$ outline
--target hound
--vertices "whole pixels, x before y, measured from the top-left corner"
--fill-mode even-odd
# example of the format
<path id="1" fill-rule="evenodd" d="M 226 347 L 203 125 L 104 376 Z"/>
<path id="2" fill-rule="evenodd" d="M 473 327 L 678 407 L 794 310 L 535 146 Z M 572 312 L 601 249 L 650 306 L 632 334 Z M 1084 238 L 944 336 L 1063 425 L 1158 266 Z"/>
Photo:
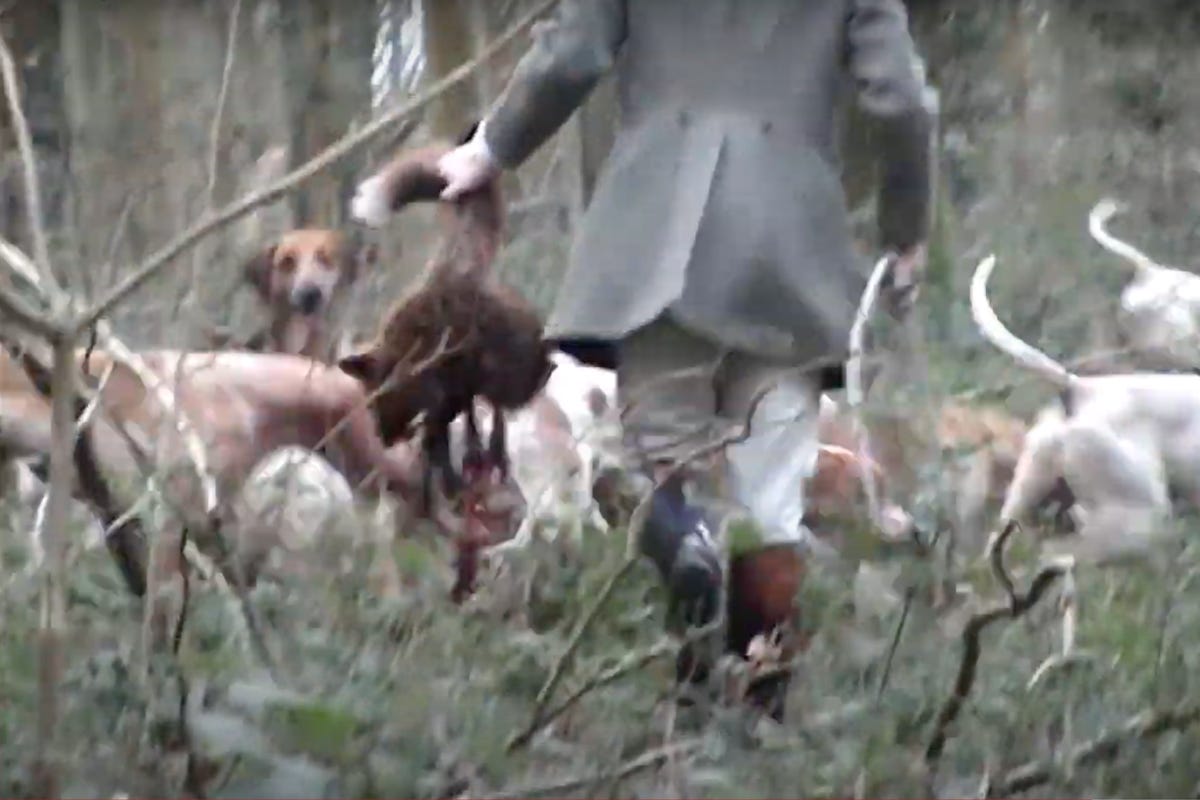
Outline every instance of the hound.
<path id="1" fill-rule="evenodd" d="M 263 352 L 291 353 L 330 363 L 350 350 L 346 335 L 339 332 L 345 298 L 363 270 L 376 262 L 376 249 L 358 239 L 335 230 L 315 228 L 289 231 L 245 260 L 242 265 L 242 275 L 268 313 L 267 327 L 247 343 L 248 349 Z"/>
<path id="2" fill-rule="evenodd" d="M 1000 513 L 1000 525 L 1029 522 L 1034 511 L 1066 487 L 1072 496 L 1083 542 L 1100 548 L 1100 559 L 1142 549 L 1169 521 L 1172 488 L 1195 506 L 1200 500 L 1200 375 L 1142 372 L 1138 373 L 1080 376 L 1014 335 L 996 316 L 986 298 L 986 284 L 997 260 L 991 254 L 977 266 L 970 288 L 971 314 L 984 337 L 1023 368 L 1045 380 L 1059 391 L 1059 407 L 1046 409 L 1027 436 Z"/>
<path id="3" fill-rule="evenodd" d="M 419 466 L 413 452 L 403 443 L 385 448 L 361 384 L 334 366 L 326 366 L 300 356 L 238 352 L 189 353 L 158 351 L 139 354 L 150 371 L 174 390 L 177 408 L 201 443 L 222 500 L 236 500 L 255 467 L 276 450 L 291 447 L 320 451 L 350 485 L 371 491 L 385 490 L 411 503 L 419 484 Z M 184 479 L 188 472 L 185 449 L 174 418 L 168 414 L 134 372 L 98 350 L 85 359 L 80 352 L 80 366 L 94 378 L 109 374 L 99 393 L 99 410 L 89 430 L 96 458 L 105 477 L 115 487 L 129 487 L 141 474 L 137 457 L 121 429 L 137 434 L 157 474 L 167 476 L 164 489 L 184 518 L 182 525 L 155 535 L 146 583 L 152 601 L 162 585 L 177 588 L 175 577 L 182 574 L 178 545 L 182 526 L 197 533 L 208 527 L 198 485 Z M 0 352 L 0 444 L 15 457 L 46 458 L 50 448 L 50 404 L 7 352 Z M 238 542 L 236 549 L 251 563 L 276 544 L 272 541 Z M 220 543 L 198 537 L 197 545 L 224 567 L 235 566 L 220 557 Z M 152 612 L 156 641 L 162 642 L 171 614 L 163 609 Z M 437 520 L 444 529 L 455 533 L 461 524 L 453 515 L 442 513 Z M 123 505 L 131 505 L 135 498 L 122 496 Z"/>
<path id="4" fill-rule="evenodd" d="M 1154 369 L 1191 371 L 1200 369 L 1200 276 L 1184 270 L 1161 265 L 1133 246 L 1117 238 L 1107 231 L 1106 225 L 1111 218 L 1125 209 L 1125 205 L 1111 199 L 1103 199 L 1089 213 L 1088 226 L 1090 234 L 1101 246 L 1124 260 L 1133 278 L 1121 293 L 1119 323 L 1123 333 L 1137 354 L 1147 359 L 1147 365 Z"/>

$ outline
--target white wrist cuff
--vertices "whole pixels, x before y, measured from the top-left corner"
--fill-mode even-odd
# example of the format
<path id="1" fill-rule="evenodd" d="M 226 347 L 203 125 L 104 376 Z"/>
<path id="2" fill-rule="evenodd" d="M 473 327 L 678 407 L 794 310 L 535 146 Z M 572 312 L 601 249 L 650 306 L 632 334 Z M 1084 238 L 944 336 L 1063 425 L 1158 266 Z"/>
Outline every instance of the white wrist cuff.
<path id="1" fill-rule="evenodd" d="M 487 143 L 485 135 L 487 120 L 482 120 L 477 128 L 475 133 L 471 139 L 466 145 L 474 155 L 476 155 L 485 161 L 488 165 L 494 169 L 499 170 L 501 166 Z"/>

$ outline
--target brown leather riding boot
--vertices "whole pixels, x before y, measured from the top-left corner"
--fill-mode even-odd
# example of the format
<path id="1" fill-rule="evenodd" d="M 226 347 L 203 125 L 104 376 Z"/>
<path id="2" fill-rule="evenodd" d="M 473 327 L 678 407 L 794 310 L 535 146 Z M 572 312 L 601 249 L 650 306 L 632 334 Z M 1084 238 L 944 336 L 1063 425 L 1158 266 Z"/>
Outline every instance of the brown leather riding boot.
<path id="1" fill-rule="evenodd" d="M 727 600 L 726 650 L 744 658 L 754 637 L 761 634 L 770 640 L 778 630 L 780 668 L 785 666 L 798 650 L 796 598 L 805 572 L 805 560 L 800 546 L 787 544 L 769 546 L 731 558 Z M 782 721 L 790 674 L 785 668 L 772 670 L 768 664 L 767 675 L 752 679 L 745 698 L 778 721 Z"/>

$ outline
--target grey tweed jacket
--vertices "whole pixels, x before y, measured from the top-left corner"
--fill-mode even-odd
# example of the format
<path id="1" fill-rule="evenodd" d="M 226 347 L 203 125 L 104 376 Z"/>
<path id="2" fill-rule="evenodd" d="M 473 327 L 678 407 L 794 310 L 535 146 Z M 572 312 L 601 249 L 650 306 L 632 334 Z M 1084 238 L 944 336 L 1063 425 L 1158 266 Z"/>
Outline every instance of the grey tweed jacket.
<path id="1" fill-rule="evenodd" d="M 504 166 L 518 166 L 565 122 L 604 73 L 615 70 L 620 100 L 620 128 L 573 246 L 570 262 L 546 332 L 550 338 L 616 340 L 667 310 L 678 322 L 729 347 L 803 363 L 816 359 L 842 360 L 856 305 L 869 267 L 853 251 L 837 151 L 837 110 L 842 91 L 852 86 L 861 107 L 883 128 L 878 212 L 880 247 L 902 249 L 924 239 L 928 225 L 930 115 L 922 103 L 924 87 L 901 0 L 563 0 L 553 19 L 538 25 L 533 43 L 487 116 L 486 142 Z"/>

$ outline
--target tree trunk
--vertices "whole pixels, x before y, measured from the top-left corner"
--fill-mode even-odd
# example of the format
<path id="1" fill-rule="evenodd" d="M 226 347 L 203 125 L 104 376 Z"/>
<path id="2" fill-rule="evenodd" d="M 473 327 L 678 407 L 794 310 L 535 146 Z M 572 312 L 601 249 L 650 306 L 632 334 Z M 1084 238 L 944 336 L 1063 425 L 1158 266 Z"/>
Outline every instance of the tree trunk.
<path id="1" fill-rule="evenodd" d="M 473 0 L 423 0 L 422 13 L 427 78 L 431 81 L 437 80 L 472 58 L 474 52 L 475 30 L 472 19 L 479 19 L 472 8 Z M 474 81 L 465 81 L 448 91 L 432 106 L 429 121 L 430 131 L 435 138 L 456 140 L 477 111 L 479 104 Z"/>
<path id="2" fill-rule="evenodd" d="M 73 249 L 79 274 L 70 283 L 108 284 L 115 276 L 101 267 L 111 259 L 124 269 L 200 216 L 207 205 L 211 143 L 225 58 L 232 1 L 200 3 L 177 0 L 125 0 L 103 3 L 60 0 L 65 115 L 69 126 Z M 277 30 L 277 0 L 242 0 L 239 37 L 217 147 L 217 203 L 231 196 L 234 177 L 289 129 L 280 83 L 283 72 Z M 230 230 L 206 240 L 190 257 L 191 270 L 179 267 L 118 312 L 117 319 L 135 342 L 152 340 L 158 346 L 186 344 L 194 329 L 178 321 L 201 324 L 214 321 L 201 310 L 238 281 Z M 187 302 L 185 314 L 171 305 Z"/>
<path id="3" fill-rule="evenodd" d="M 285 71 L 292 164 L 297 165 L 327 148 L 355 122 L 365 123 L 371 113 L 371 89 L 372 57 L 378 11 L 374 0 L 288 0 L 281 4 L 284 37 Z M 354 181 L 362 167 L 362 159 L 352 158 L 323 173 L 293 196 L 293 209 L 297 224 L 305 226 L 337 226 L 342 223 Z"/>

